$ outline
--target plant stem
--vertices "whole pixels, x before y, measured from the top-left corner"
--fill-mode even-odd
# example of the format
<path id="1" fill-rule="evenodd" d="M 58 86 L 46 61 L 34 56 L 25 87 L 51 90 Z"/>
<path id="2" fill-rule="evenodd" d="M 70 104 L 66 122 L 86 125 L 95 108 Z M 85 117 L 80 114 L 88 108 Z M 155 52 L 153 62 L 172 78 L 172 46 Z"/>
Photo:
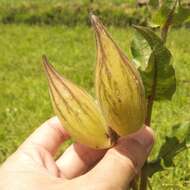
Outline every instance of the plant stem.
<path id="1" fill-rule="evenodd" d="M 145 122 L 145 125 L 150 126 L 151 122 L 152 109 L 153 107 L 154 100 L 153 96 L 149 96 L 148 98 L 147 105 L 147 114 Z"/>
<path id="2" fill-rule="evenodd" d="M 173 20 L 173 16 L 175 11 L 178 0 L 175 0 L 174 6 L 173 7 L 171 11 L 170 11 L 166 21 L 163 26 L 161 32 L 161 37 L 164 43 L 166 42 L 167 38 L 168 31 L 171 25 Z"/>
<path id="3" fill-rule="evenodd" d="M 156 94 L 157 78 L 157 65 L 156 60 L 155 58 L 154 65 L 154 70 L 153 77 L 152 81 L 153 80 L 151 89 L 151 93 L 147 100 L 147 112 L 145 121 L 145 125 L 149 126 L 149 127 L 151 126 L 151 122 L 152 112 L 154 102 Z M 141 190 L 146 190 L 147 188 L 147 184 L 148 178 L 146 170 L 147 161 L 146 161 L 142 170 L 141 171 L 140 189 Z"/>
<path id="4" fill-rule="evenodd" d="M 165 153 L 165 154 L 160 157 L 157 158 L 157 159 L 150 162 L 146 165 L 146 173 L 148 177 L 152 177 L 152 175 L 156 173 L 157 172 L 158 172 L 162 171 L 166 169 L 167 168 L 163 167 L 162 161 L 165 160 L 169 160 L 170 162 L 171 160 L 170 165 L 166 166 L 169 167 L 171 167 L 173 163 L 172 161 L 175 156 L 179 153 L 183 151 L 187 148 L 186 145 L 186 141 L 184 141 L 176 145 L 174 146 L 176 147 L 173 147 L 166 152 Z"/>
<path id="5" fill-rule="evenodd" d="M 182 6 L 181 0 L 178 0 L 179 7 L 183 7 Z"/>
<path id="6" fill-rule="evenodd" d="M 152 110 L 153 109 L 154 101 L 156 97 L 157 78 L 157 72 L 158 72 L 156 55 L 157 56 L 154 51 L 153 54 L 153 55 L 155 59 L 153 68 L 154 70 L 152 78 L 152 83 L 151 92 L 147 99 L 147 109 L 145 121 L 145 125 L 149 126 L 150 128 L 151 124 Z M 164 43 L 165 43 L 167 39 L 167 35 L 170 27 L 172 23 L 174 13 L 176 8 L 177 2 L 179 0 L 175 0 L 174 6 L 173 7 L 171 11 L 170 11 L 166 21 L 163 26 L 161 30 L 161 37 Z M 140 182 L 139 190 L 147 190 L 148 180 L 147 165 L 147 161 L 146 161 L 142 170 L 141 169 Z"/>
<path id="7" fill-rule="evenodd" d="M 148 161 L 146 161 L 144 166 L 141 172 L 143 173 L 141 173 L 141 177 L 140 181 L 141 179 L 140 184 L 140 190 L 146 190 L 147 188 L 148 177 L 146 171 L 145 167 L 146 169 L 145 165 L 146 167 L 147 162 Z"/>
<path id="8" fill-rule="evenodd" d="M 157 77 L 157 65 L 156 60 L 155 58 L 154 67 L 153 82 L 152 84 L 151 93 L 147 100 L 147 113 L 145 121 L 145 125 L 149 126 L 150 128 L 151 124 L 151 119 L 153 106 L 156 95 Z M 173 17 L 173 15 L 175 11 L 177 3 L 177 0 L 176 0 L 174 5 L 168 16 L 168 17 L 163 27 L 162 28 L 161 33 L 161 37 L 164 43 L 166 42 L 167 38 L 168 31 L 172 23 Z M 146 190 L 147 188 L 148 177 L 146 169 L 147 161 L 146 161 L 144 166 L 141 172 L 140 190 Z"/>
<path id="9" fill-rule="evenodd" d="M 131 183 L 131 184 L 130 186 L 132 190 L 138 190 L 139 189 L 138 184 L 139 176 L 136 176 Z"/>
<path id="10" fill-rule="evenodd" d="M 149 126 L 150 128 L 151 124 L 151 119 L 153 106 L 156 95 L 157 77 L 157 65 L 156 60 L 155 58 L 154 65 L 154 71 L 152 80 L 152 84 L 151 93 L 149 97 L 147 99 L 147 112 L 145 121 L 145 125 Z M 162 28 L 161 33 L 161 37 L 164 43 L 166 42 L 167 38 L 168 31 L 172 23 L 174 13 L 176 8 L 177 2 L 179 0 L 176 0 L 172 9 L 170 12 L 166 21 Z M 141 174 L 140 179 L 141 177 L 140 184 L 140 190 L 147 190 L 148 177 L 147 170 L 147 161 L 146 161 L 144 166 L 142 170 L 141 169 Z M 156 56 L 155 54 L 154 56 Z"/>
<path id="11" fill-rule="evenodd" d="M 147 105 L 147 116 L 145 122 L 146 125 L 149 126 L 150 126 L 151 122 L 152 110 L 155 96 L 156 90 L 156 85 L 157 71 L 154 75 L 155 79 L 153 83 L 152 91 L 152 95 L 149 97 Z M 142 170 L 141 169 L 140 185 L 140 190 L 146 190 L 147 188 L 147 184 L 148 178 L 146 170 L 147 161 L 146 161 Z"/>
<path id="12" fill-rule="evenodd" d="M 149 126 L 149 127 L 151 126 L 151 122 L 152 110 L 156 94 L 157 78 L 157 65 L 156 60 L 155 58 L 154 67 L 153 80 L 151 89 L 151 93 L 147 100 L 147 112 L 145 121 L 145 125 Z"/>
<path id="13" fill-rule="evenodd" d="M 150 190 L 153 190 L 149 180 L 146 182 L 148 182 L 148 186 Z"/>

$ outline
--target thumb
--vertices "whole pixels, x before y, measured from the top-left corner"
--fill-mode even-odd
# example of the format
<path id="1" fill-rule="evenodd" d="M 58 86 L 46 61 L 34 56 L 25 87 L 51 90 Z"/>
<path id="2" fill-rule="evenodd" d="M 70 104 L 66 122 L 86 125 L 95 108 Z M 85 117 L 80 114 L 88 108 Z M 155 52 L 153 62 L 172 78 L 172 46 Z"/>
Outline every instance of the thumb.
<path id="1" fill-rule="evenodd" d="M 127 137 L 127 139 L 121 138 L 116 146 L 108 150 L 103 158 L 87 175 L 91 181 L 96 182 L 95 184 L 99 186 L 99 189 L 126 189 L 129 184 L 135 175 L 139 172 L 148 156 L 154 142 L 154 137 L 152 129 L 148 127 L 144 127 L 136 133 Z"/>

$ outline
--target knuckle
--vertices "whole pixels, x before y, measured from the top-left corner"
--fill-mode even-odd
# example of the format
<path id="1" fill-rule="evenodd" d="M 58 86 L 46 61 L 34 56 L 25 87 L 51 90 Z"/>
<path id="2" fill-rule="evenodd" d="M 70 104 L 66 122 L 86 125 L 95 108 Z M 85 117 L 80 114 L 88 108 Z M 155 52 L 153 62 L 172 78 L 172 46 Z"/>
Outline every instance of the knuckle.
<path id="1" fill-rule="evenodd" d="M 136 174 L 138 172 L 136 168 L 138 168 L 138 163 L 136 158 L 127 150 L 122 151 L 117 149 L 118 150 L 110 150 L 110 154 L 112 158 L 110 159 L 113 159 L 117 165 L 117 167 L 121 167 L 124 171 L 130 171 Z"/>

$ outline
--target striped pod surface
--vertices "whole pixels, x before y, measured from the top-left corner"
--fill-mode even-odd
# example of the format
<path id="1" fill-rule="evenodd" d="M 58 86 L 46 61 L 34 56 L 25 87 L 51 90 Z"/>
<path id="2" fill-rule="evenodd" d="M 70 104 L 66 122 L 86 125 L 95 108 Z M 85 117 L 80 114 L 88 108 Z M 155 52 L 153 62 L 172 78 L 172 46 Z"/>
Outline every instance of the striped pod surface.
<path id="1" fill-rule="evenodd" d="M 109 126 L 120 136 L 125 136 L 136 131 L 143 126 L 145 118 L 146 109 L 144 87 L 140 75 L 138 71 L 133 64 L 129 61 L 127 57 L 113 40 L 110 35 L 106 30 L 106 29 L 100 21 L 96 16 L 92 15 L 91 17 L 91 21 L 95 31 L 96 36 L 97 52 L 96 77 L 95 85 L 96 87 L 96 95 L 100 105 L 103 114 L 108 126 Z"/>
<path id="2" fill-rule="evenodd" d="M 139 73 L 133 64 L 131 64 L 125 55 L 116 44 L 108 33 L 103 25 L 97 17 L 91 14 L 91 21 L 96 34 L 97 54 L 96 74 L 95 85 L 96 89 L 97 103 L 95 101 L 87 92 L 63 77 L 57 72 L 51 64 L 49 64 L 47 58 L 43 55 L 43 61 L 46 74 L 48 79 L 50 96 L 52 101 L 53 107 L 57 116 L 58 116 L 64 127 L 69 133 L 72 138 L 77 141 L 90 147 L 97 149 L 101 149 L 108 148 L 114 145 L 118 136 L 125 136 L 136 131 L 143 126 L 145 118 L 145 108 L 146 106 L 145 101 L 144 88 Z"/>
<path id="3" fill-rule="evenodd" d="M 97 149 L 106 148 L 110 147 L 112 144 L 111 140 L 109 136 L 109 130 L 106 124 L 106 122 L 93 98 L 82 89 L 78 87 L 74 84 L 61 76 L 60 74 L 56 72 L 52 65 L 49 64 L 46 57 L 43 55 L 43 61 L 48 80 L 49 84 L 49 91 L 53 106 L 55 112 L 58 117 L 62 123 L 64 127 L 69 133 L 73 139 L 81 143 Z"/>

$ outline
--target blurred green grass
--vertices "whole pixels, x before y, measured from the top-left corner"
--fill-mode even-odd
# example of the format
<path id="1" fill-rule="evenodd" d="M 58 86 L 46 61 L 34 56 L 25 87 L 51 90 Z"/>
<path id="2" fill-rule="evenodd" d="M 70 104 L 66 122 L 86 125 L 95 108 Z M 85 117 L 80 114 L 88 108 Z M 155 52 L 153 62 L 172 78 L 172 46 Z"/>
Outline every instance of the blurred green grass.
<path id="1" fill-rule="evenodd" d="M 53 4 L 58 3 L 69 3 L 67 2 L 72 3 L 88 3 L 92 1 L 90 0 L 32 0 L 33 3 L 37 3 L 42 4 L 42 3 L 46 3 L 50 4 L 49 3 Z M 10 4 L 18 5 L 18 4 L 31 2 L 31 0 L 0 0 L 0 4 L 7 4 L 12 5 Z M 117 4 L 121 4 L 125 1 L 121 0 L 110 0 L 111 3 Z M 106 0 L 92 0 L 95 2 L 108 3 L 108 1 Z M 136 0 L 128 0 L 127 3 L 130 4 L 135 4 L 136 2 Z"/>
<path id="2" fill-rule="evenodd" d="M 64 75 L 93 94 L 95 89 L 93 87 L 95 60 L 96 55 L 95 50 L 95 41 L 93 32 L 90 28 L 83 26 L 79 26 L 71 28 L 64 26 L 38 26 L 16 25 L 0 25 L 0 121 L 0 163 L 4 161 L 32 131 L 40 125 L 45 120 L 54 115 L 51 107 L 50 100 L 48 95 L 47 82 L 43 72 L 41 61 L 41 55 L 46 54 L 49 58 L 50 62 Z M 156 153 L 163 140 L 165 135 L 169 133 L 172 125 L 185 120 L 190 120 L 190 77 L 189 73 L 190 69 L 190 30 L 182 29 L 172 31 L 169 37 L 168 45 L 171 49 L 174 56 L 174 62 L 178 84 L 176 93 L 171 102 L 161 102 L 155 104 L 153 115 L 153 126 L 155 130 L 157 140 L 151 157 L 156 157 Z M 153 189 L 190 189 L 190 152 L 188 150 L 178 156 L 175 160 L 176 167 L 155 175 L 151 180 Z M 134 31 L 130 28 L 124 29 L 112 27 L 108 29 L 124 50 L 131 57 L 129 46 L 133 36 Z"/>
<path id="3" fill-rule="evenodd" d="M 139 23 L 145 25 L 147 24 L 147 20 L 150 16 L 150 11 L 146 7 L 137 9 L 135 1 L 131 0 L 126 2 L 121 0 L 113 0 L 109 1 L 103 0 L 94 0 L 92 3 L 92 0 L 51 0 L 53 1 L 47 0 L 16 0 L 0 0 L 0 23 L 6 24 L 15 23 L 23 23 L 31 25 L 37 24 L 40 25 L 46 24 L 50 25 L 54 25 L 63 24 L 67 26 L 86 25 L 90 25 L 89 16 L 89 12 L 92 12 L 100 16 L 103 21 L 108 25 L 120 26 L 126 27 L 126 26 Z"/>

